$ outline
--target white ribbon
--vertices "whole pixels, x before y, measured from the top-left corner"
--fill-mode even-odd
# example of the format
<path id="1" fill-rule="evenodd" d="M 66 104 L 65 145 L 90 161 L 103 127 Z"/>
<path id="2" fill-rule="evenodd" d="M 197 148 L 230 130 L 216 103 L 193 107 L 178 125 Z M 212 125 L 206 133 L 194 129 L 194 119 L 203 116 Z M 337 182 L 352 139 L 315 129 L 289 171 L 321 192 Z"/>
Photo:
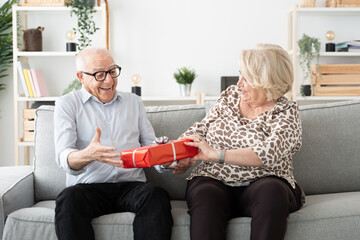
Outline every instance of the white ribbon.
<path id="1" fill-rule="evenodd" d="M 177 165 L 176 157 L 176 153 L 175 146 L 173 142 L 170 142 L 172 146 L 173 151 L 174 161 L 175 165 Z"/>
<path id="2" fill-rule="evenodd" d="M 176 151 L 175 146 L 173 142 L 170 142 L 172 146 L 173 154 L 175 165 L 177 165 L 176 156 Z M 132 156 L 133 158 L 133 164 L 135 168 L 137 167 L 136 164 L 135 158 L 135 154 L 138 149 L 135 149 L 133 152 Z"/>
<path id="3" fill-rule="evenodd" d="M 133 152 L 133 161 L 134 167 L 137 167 L 135 161 L 135 154 L 138 149 L 135 149 Z"/>

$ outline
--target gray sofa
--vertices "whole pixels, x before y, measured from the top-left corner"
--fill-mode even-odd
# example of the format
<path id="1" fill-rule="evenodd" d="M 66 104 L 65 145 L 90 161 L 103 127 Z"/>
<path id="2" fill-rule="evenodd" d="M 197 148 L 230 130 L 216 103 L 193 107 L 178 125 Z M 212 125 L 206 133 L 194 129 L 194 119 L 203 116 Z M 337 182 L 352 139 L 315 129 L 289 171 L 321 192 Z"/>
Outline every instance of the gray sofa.
<path id="1" fill-rule="evenodd" d="M 295 176 L 307 195 L 305 205 L 301 210 L 290 215 L 288 219 L 287 240 L 317 240 L 321 239 L 332 240 L 349 240 L 360 239 L 360 128 L 358 124 L 360 117 L 360 101 L 346 102 L 305 106 L 301 108 L 301 113 L 303 128 L 303 147 L 294 157 Z M 54 224 L 54 200 L 58 194 L 64 187 L 65 174 L 57 166 L 54 159 L 53 126 L 53 106 L 41 106 L 36 113 L 35 156 L 34 167 L 0 167 L 0 236 L 3 235 L 3 240 L 11 240 L 56 239 Z M 205 115 L 205 105 L 185 105 L 176 106 L 147 107 L 148 116 L 158 136 L 166 135 L 175 140 L 181 133 L 195 122 L 201 120 Z M 169 172 L 162 174 L 157 173 L 153 168 L 145 169 L 148 180 L 161 186 L 168 191 L 172 199 L 172 210 L 174 221 L 172 239 L 189 239 L 189 225 L 190 219 L 184 199 L 186 184 L 185 178 L 188 173 L 181 175 L 173 175 Z M 93 220 L 93 224 L 97 239 L 132 239 L 132 222 L 134 217 L 133 213 L 126 212 L 101 216 Z M 228 224 L 228 239 L 249 239 L 251 218 L 232 218 Z"/>

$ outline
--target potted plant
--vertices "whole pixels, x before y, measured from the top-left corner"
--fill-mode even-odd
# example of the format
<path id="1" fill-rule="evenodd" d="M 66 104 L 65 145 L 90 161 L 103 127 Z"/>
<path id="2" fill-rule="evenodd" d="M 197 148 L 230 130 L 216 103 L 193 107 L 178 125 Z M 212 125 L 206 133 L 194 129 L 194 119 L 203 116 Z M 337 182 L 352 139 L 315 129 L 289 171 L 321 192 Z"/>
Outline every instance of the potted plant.
<path id="1" fill-rule="evenodd" d="M 306 80 L 310 77 L 311 73 L 311 64 L 314 59 L 316 59 L 316 63 L 318 66 L 319 59 L 319 55 L 321 43 L 320 43 L 319 39 L 311 37 L 305 34 L 303 34 L 302 38 L 297 41 L 298 47 L 299 45 L 300 53 L 299 59 L 300 61 L 300 65 L 303 71 L 303 82 L 301 86 L 300 87 L 300 94 L 303 96 L 310 96 L 311 94 L 311 85 L 307 84 L 309 85 L 304 84 Z"/>
<path id="2" fill-rule="evenodd" d="M 0 78 L 8 76 L 7 70 L 11 65 L 13 61 L 13 54 L 12 21 L 12 5 L 20 0 L 7 0 L 0 8 L 0 53 L 1 51 L 0 58 Z M 7 85 L 3 83 L 0 83 L 0 90 L 4 90 Z"/>
<path id="3" fill-rule="evenodd" d="M 180 92 L 181 96 L 190 96 L 191 89 L 191 85 L 197 76 L 194 70 L 186 67 L 181 67 L 183 68 L 178 68 L 176 72 L 173 75 L 180 87 Z"/>
<path id="4" fill-rule="evenodd" d="M 86 47 L 91 45 L 92 39 L 91 41 L 90 36 L 94 34 L 100 28 L 97 28 L 95 23 L 93 19 L 94 14 L 96 11 L 94 8 L 95 4 L 95 0 L 72 0 L 66 4 L 67 7 L 71 7 L 70 15 L 72 16 L 75 15 L 78 20 L 77 28 L 73 28 L 74 34 L 79 36 L 78 39 L 77 48 L 80 50 Z M 72 90 L 76 90 L 80 89 L 82 85 L 78 79 L 74 79 L 66 89 L 64 90 L 63 95 L 72 91 Z"/>
<path id="5" fill-rule="evenodd" d="M 91 41 L 90 36 L 94 34 L 100 28 L 97 28 L 93 18 L 96 11 L 94 8 L 95 4 L 95 0 L 72 0 L 66 4 L 67 7 L 71 7 L 70 15 L 73 16 L 74 14 L 77 18 L 77 28 L 73 28 L 73 30 L 78 37 L 78 43 L 77 45 L 79 50 L 80 50 L 87 46 L 91 45 L 92 39 Z"/>

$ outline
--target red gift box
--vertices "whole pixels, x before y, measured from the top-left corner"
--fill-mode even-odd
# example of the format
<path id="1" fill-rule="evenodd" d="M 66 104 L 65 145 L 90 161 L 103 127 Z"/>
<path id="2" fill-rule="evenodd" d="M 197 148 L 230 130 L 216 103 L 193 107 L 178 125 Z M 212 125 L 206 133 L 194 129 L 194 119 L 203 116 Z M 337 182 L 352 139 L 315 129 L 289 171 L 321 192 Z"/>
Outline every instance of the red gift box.
<path id="1" fill-rule="evenodd" d="M 144 168 L 166 163 L 194 156 L 198 154 L 198 148 L 190 146 L 184 144 L 184 142 L 192 142 L 188 139 L 183 140 L 178 140 L 170 141 L 164 144 L 157 144 L 145 146 L 123 151 L 121 153 L 121 159 L 123 162 L 124 168 Z"/>

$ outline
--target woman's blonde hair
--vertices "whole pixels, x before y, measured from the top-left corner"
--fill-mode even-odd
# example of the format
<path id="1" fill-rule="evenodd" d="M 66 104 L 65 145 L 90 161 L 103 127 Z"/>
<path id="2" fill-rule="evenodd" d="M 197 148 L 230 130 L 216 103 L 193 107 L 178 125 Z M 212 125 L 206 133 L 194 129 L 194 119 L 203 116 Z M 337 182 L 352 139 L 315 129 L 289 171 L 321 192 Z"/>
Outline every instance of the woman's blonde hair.
<path id="1" fill-rule="evenodd" d="M 278 99 L 286 93 L 291 90 L 294 81 L 293 70 L 293 66 L 288 53 L 284 49 L 277 45 L 271 44 L 259 44 L 255 49 L 243 50 L 240 56 L 240 70 L 241 74 L 248 82 L 251 87 L 264 89 L 269 101 Z"/>

